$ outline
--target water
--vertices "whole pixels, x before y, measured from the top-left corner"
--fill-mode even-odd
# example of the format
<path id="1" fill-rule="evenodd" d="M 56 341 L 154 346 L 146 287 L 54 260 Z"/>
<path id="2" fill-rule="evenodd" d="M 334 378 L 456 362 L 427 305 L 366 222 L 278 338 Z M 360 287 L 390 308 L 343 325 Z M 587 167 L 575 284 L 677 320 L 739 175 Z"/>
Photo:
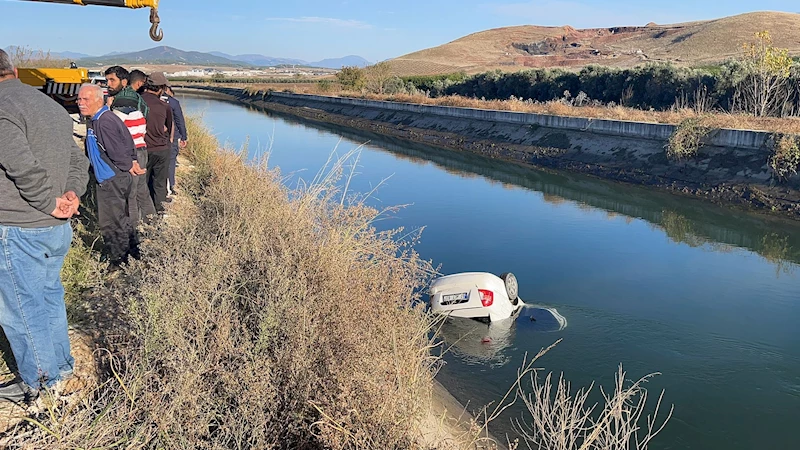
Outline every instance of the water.
<path id="1" fill-rule="evenodd" d="M 200 114 L 221 140 L 238 149 L 248 139 L 250 156 L 262 154 L 272 141 L 270 164 L 280 166 L 290 186 L 313 177 L 335 147 L 340 155 L 369 140 L 361 153 L 351 191 L 367 192 L 380 185 L 369 201 L 376 206 L 408 205 L 382 222 L 385 227 L 425 228 L 418 249 L 424 258 L 434 260 L 445 274 L 467 271 L 514 272 L 519 280 L 521 298 L 539 308 L 555 308 L 569 323 L 564 329 L 546 320 L 532 321 L 524 315 L 509 327 L 490 329 L 475 322 L 446 324 L 443 338 L 456 342 L 437 378 L 471 410 L 500 399 L 514 380 L 525 352 L 533 353 L 563 337 L 563 341 L 537 365 L 564 375 L 577 387 L 596 381 L 608 389 L 621 362 L 631 379 L 655 372 L 662 373 L 647 384 L 653 399 L 664 388 L 666 405 L 675 404 L 674 417 L 652 449 L 800 449 L 800 436 L 793 428 L 800 415 L 800 224 L 741 213 L 693 200 L 570 174 L 542 172 L 490 160 L 425 147 L 332 126 L 306 124 L 221 101 L 183 97 L 185 111 Z M 520 409 L 512 409 L 494 424 L 495 433 L 512 432 L 510 417 L 519 417 Z M 537 308 L 533 316 L 547 313 Z"/>

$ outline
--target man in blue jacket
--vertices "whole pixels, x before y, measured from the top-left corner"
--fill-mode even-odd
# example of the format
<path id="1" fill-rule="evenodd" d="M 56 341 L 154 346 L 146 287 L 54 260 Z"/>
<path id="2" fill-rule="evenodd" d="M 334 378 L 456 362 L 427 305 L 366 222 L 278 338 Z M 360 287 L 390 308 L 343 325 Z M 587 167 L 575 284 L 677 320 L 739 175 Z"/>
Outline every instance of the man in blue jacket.
<path id="1" fill-rule="evenodd" d="M 74 360 L 71 354 L 63 287 L 59 274 L 71 243 L 72 229 L 67 219 L 78 213 L 79 199 L 85 192 L 88 181 L 88 160 L 73 139 L 73 121 L 62 107 L 33 87 L 21 83 L 7 54 L 0 49 L 0 255 L 0 323 L 10 344 L 19 371 L 19 379 L 0 388 L 0 401 L 29 402 L 37 397 L 41 389 L 51 387 L 72 376 Z"/>
<path id="2" fill-rule="evenodd" d="M 172 145 L 170 157 L 169 175 L 168 179 L 169 183 L 169 190 L 172 195 L 176 193 L 176 184 L 175 175 L 179 150 L 186 147 L 188 141 L 186 125 L 182 109 L 180 103 L 175 97 L 171 87 L 167 86 L 165 90 L 167 101 L 171 108 L 173 113 L 173 118 L 174 128 Z"/>
<path id="3" fill-rule="evenodd" d="M 141 172 L 133 139 L 125 124 L 104 103 L 102 90 L 98 85 L 86 84 L 80 88 L 77 101 L 80 114 L 91 118 L 87 131 L 87 151 L 98 183 L 96 193 L 98 216 L 98 225 L 106 247 L 109 261 L 113 270 L 126 261 L 130 255 L 136 255 L 136 236 L 128 211 L 128 201 L 132 187 L 132 174 Z"/>

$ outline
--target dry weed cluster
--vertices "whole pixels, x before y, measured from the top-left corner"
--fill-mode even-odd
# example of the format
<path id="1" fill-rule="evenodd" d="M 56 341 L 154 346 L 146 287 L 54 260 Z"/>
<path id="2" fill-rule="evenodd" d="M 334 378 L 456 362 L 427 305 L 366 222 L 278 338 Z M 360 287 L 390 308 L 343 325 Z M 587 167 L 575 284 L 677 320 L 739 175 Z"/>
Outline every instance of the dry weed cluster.
<path id="1" fill-rule="evenodd" d="M 703 125 L 702 120 L 698 118 L 688 118 L 680 123 L 670 137 L 666 147 L 666 153 L 668 158 L 678 160 L 688 159 L 696 156 L 702 144 L 703 139 L 708 135 L 711 129 Z"/>
<path id="2" fill-rule="evenodd" d="M 800 166 L 800 138 L 796 135 L 788 135 L 784 134 L 774 138 L 774 148 L 769 160 L 769 165 L 773 172 L 779 180 L 784 180 L 796 175 Z"/>
<path id="3" fill-rule="evenodd" d="M 110 293 L 117 299 L 130 334 L 109 362 L 110 378 L 80 403 L 51 409 L 8 443 L 15 448 L 133 448 L 208 449 L 255 448 L 405 449 L 417 447 L 418 426 L 427 412 L 435 360 L 430 357 L 429 318 L 415 302 L 417 292 L 432 271 L 395 232 L 376 232 L 371 223 L 382 213 L 357 202 L 349 204 L 335 187 L 342 168 L 340 163 L 298 192 L 283 188 L 278 171 L 242 163 L 242 157 L 232 152 L 218 152 L 216 140 L 191 120 L 193 172 L 181 181 L 187 195 L 177 200 L 159 226 L 146 230 L 141 261 L 134 262 L 116 281 Z"/>

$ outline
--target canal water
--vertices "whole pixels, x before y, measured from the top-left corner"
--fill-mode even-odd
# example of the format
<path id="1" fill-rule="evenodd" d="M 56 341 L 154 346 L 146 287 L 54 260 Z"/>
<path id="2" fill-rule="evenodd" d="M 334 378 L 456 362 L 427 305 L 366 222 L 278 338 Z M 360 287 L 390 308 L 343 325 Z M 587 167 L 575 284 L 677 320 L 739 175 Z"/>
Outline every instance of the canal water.
<path id="1" fill-rule="evenodd" d="M 570 174 L 539 171 L 487 159 L 430 148 L 333 126 L 305 123 L 226 102 L 195 97 L 181 97 L 185 112 L 201 116 L 222 142 L 235 149 L 246 145 L 250 157 L 269 153 L 269 164 L 280 168 L 289 186 L 312 179 L 333 152 L 341 155 L 362 145 L 350 191 L 373 192 L 368 202 L 376 206 L 406 205 L 381 223 L 385 227 L 424 228 L 417 251 L 440 266 L 443 274 L 468 271 L 513 272 L 519 278 L 521 299 L 533 306 L 511 325 L 492 329 L 473 321 L 444 324 L 442 334 L 449 347 L 438 379 L 471 410 L 500 399 L 512 383 L 525 355 L 564 339 L 536 365 L 568 378 L 574 388 L 594 382 L 610 389 L 620 363 L 631 379 L 659 372 L 647 385 L 653 402 L 663 388 L 665 405 L 674 405 L 674 416 L 651 449 L 800 449 L 800 434 L 795 428 L 800 414 L 800 224 L 743 213 L 676 196 Z M 512 408 L 492 425 L 495 434 L 513 433 L 511 418 L 520 418 L 521 408 Z M 564 317 L 564 322 L 554 322 L 550 309 Z"/>

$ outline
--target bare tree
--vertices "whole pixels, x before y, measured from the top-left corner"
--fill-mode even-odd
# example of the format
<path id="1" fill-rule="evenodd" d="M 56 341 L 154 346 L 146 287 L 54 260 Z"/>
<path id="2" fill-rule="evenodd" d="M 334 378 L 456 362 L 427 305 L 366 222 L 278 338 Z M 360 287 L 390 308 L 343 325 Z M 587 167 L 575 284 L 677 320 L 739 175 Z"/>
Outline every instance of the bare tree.
<path id="1" fill-rule="evenodd" d="M 737 94 L 740 104 L 740 108 L 749 113 L 759 117 L 781 115 L 786 109 L 791 100 L 793 92 L 789 79 L 793 62 L 789 56 L 787 49 L 776 48 L 772 43 L 772 39 L 768 31 L 763 31 L 755 34 L 756 42 L 746 43 L 743 47 L 744 53 L 742 58 L 747 74 L 740 86 Z"/>

